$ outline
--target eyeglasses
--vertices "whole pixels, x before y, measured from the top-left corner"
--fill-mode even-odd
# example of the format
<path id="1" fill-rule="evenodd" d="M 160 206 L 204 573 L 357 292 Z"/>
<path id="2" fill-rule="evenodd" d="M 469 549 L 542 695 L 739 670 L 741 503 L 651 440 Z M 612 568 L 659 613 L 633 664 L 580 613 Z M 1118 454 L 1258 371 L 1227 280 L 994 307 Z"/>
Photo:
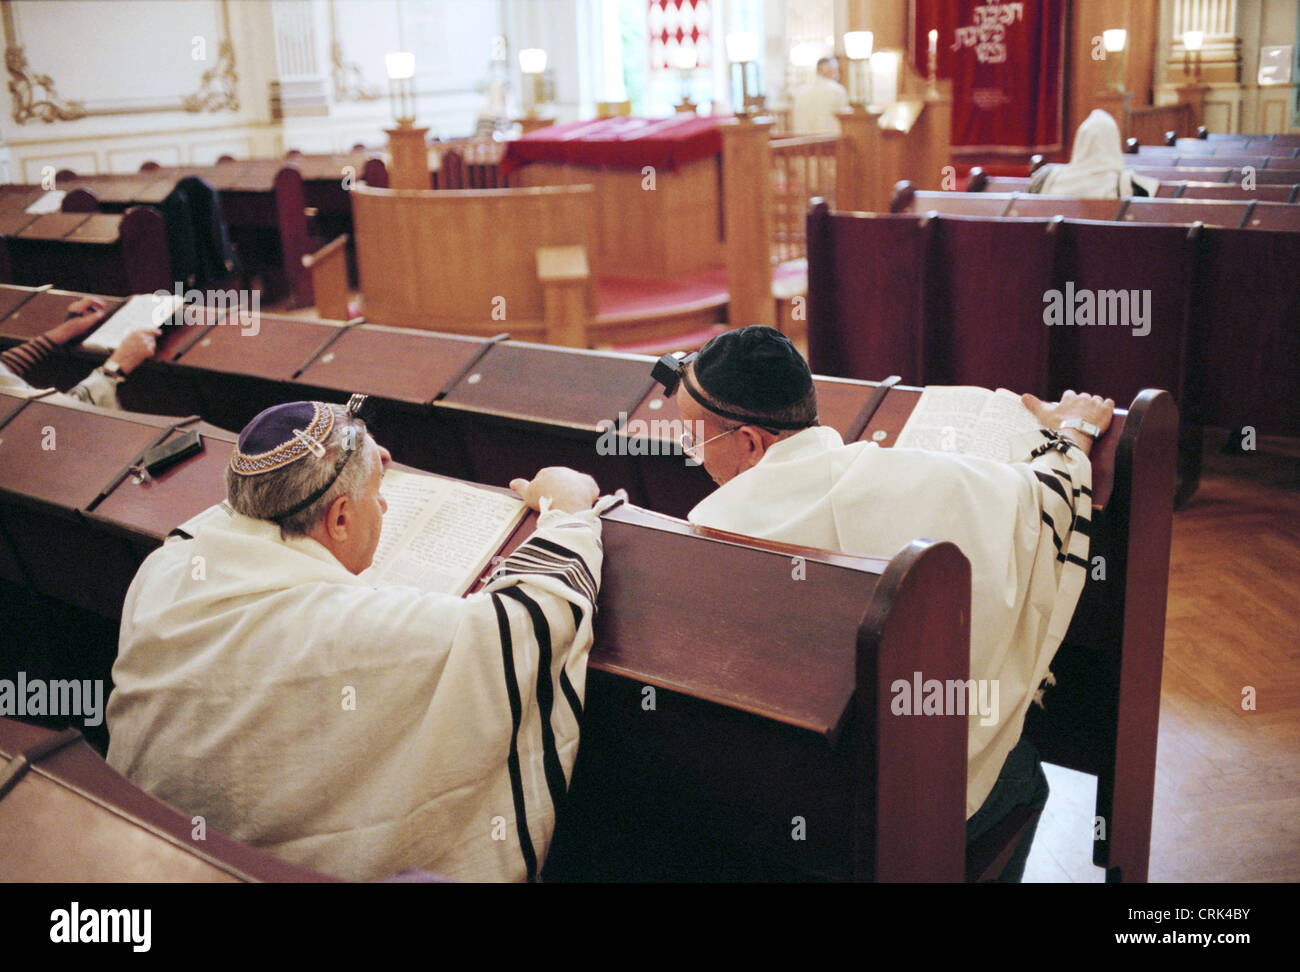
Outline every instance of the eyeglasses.
<path id="1" fill-rule="evenodd" d="M 679 443 L 684 454 L 689 458 L 698 462 L 697 451 L 712 442 L 738 431 L 743 426 L 736 426 L 724 432 L 714 436 L 696 445 L 692 434 L 688 431 L 683 431 L 679 436 Z"/>

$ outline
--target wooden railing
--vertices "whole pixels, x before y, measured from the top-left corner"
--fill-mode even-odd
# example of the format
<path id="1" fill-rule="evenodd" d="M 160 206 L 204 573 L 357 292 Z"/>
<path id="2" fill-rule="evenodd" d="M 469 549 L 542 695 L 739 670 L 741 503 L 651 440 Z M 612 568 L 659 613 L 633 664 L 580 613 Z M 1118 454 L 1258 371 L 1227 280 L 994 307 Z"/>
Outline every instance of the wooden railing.
<path id="1" fill-rule="evenodd" d="M 809 200 L 820 195 L 834 208 L 836 174 L 836 150 L 839 137 L 835 135 L 814 135 L 771 139 L 770 144 L 771 152 L 773 259 L 779 263 L 806 257 L 805 221 Z"/>
<path id="2" fill-rule="evenodd" d="M 1179 103 L 1174 105 L 1148 106 L 1133 108 L 1125 106 L 1123 122 L 1123 138 L 1136 138 L 1141 145 L 1165 145 L 1165 132 L 1174 131 L 1177 137 L 1191 137 L 1195 135 L 1197 123 L 1194 106 L 1188 103 Z"/>
<path id="3" fill-rule="evenodd" d="M 500 172 L 500 165 L 505 149 L 504 143 L 489 139 L 476 138 L 437 143 L 434 147 L 439 157 L 439 163 L 432 180 L 434 189 L 477 189 L 504 188 L 506 183 Z"/>

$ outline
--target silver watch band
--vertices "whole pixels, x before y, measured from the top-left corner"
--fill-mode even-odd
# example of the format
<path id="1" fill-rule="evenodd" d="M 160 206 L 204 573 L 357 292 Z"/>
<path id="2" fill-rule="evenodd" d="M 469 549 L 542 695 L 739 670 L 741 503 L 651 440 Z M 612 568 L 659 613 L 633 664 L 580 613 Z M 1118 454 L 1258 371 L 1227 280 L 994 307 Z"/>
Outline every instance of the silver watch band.
<path id="1" fill-rule="evenodd" d="M 1080 431 L 1094 439 L 1098 438 L 1101 433 L 1100 427 L 1092 423 L 1080 418 L 1072 418 L 1063 421 L 1059 427 L 1062 430 L 1070 429 Z"/>

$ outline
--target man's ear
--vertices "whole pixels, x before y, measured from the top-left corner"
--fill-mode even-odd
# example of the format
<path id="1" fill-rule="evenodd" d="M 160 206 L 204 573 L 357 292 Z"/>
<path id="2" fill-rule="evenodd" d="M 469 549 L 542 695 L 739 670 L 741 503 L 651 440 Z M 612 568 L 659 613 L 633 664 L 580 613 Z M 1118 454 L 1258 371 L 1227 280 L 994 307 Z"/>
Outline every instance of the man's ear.
<path id="1" fill-rule="evenodd" d="M 324 521 L 326 532 L 333 541 L 340 542 L 347 540 L 350 511 L 350 498 L 346 495 L 340 495 L 330 504 L 325 514 Z"/>
<path id="2" fill-rule="evenodd" d="M 743 446 L 741 454 L 743 467 L 746 469 L 756 464 L 763 456 L 766 450 L 766 444 L 763 431 L 753 426 L 742 426 L 736 431 L 736 436 L 742 440 Z"/>

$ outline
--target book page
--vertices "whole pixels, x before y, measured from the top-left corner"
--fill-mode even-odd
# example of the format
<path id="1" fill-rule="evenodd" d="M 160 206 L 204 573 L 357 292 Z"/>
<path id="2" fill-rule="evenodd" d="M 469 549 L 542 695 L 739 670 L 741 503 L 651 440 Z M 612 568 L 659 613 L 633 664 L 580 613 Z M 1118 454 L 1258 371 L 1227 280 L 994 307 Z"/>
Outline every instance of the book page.
<path id="1" fill-rule="evenodd" d="M 63 200 L 66 195 L 66 190 L 47 190 L 24 210 L 28 214 L 41 215 L 60 212 Z"/>
<path id="2" fill-rule="evenodd" d="M 986 402 L 972 437 L 969 453 L 1005 462 L 1010 460 L 1010 449 L 1012 442 L 1021 436 L 1040 427 L 1040 422 L 1022 405 L 1019 394 L 1000 388 Z"/>
<path id="3" fill-rule="evenodd" d="M 134 295 L 94 332 L 81 343 L 87 349 L 110 352 L 117 349 L 131 332 L 156 329 L 170 322 L 183 304 L 183 299 L 173 294 L 164 297 L 151 294 Z"/>
<path id="4" fill-rule="evenodd" d="M 377 586 L 404 585 L 432 592 L 464 594 L 525 514 L 527 507 L 519 498 L 462 482 L 391 469 L 385 475 L 381 490 L 389 506 L 385 515 L 379 544 L 373 564 L 361 576 Z"/>
<path id="5" fill-rule="evenodd" d="M 972 435 L 987 400 L 994 396 L 990 390 L 973 386 L 929 386 L 924 389 L 913 411 L 895 443 L 895 447 L 948 452 L 968 452 L 972 444 Z"/>
<path id="6" fill-rule="evenodd" d="M 1004 462 L 1009 460 L 1011 443 L 1022 435 L 1039 427 L 1039 423 L 1021 402 L 1019 394 L 1001 388 L 995 392 L 971 386 L 929 386 L 924 391 L 897 440 L 896 447 L 960 453 Z"/>

